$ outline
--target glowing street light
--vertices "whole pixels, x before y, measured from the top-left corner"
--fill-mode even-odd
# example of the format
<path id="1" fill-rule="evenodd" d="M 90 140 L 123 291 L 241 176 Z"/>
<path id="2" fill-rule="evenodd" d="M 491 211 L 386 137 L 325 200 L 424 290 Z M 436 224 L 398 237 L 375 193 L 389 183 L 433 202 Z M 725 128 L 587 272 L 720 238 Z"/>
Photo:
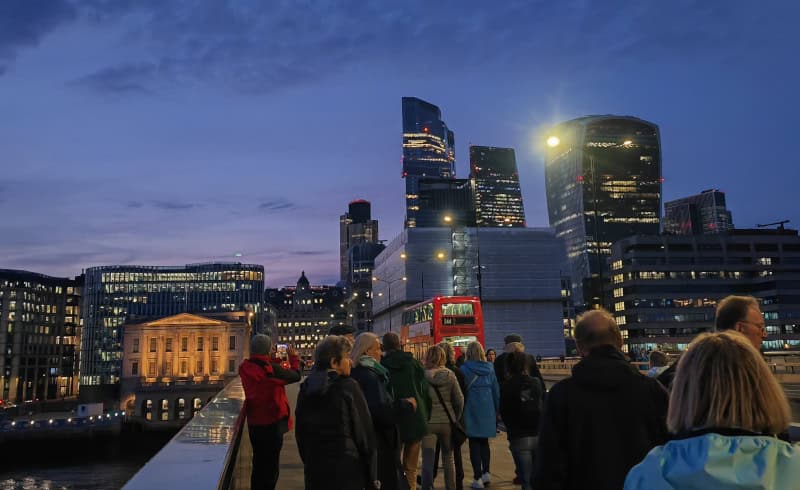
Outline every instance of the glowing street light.
<path id="1" fill-rule="evenodd" d="M 549 147 L 553 148 L 559 145 L 560 143 L 560 139 L 556 136 L 551 136 L 547 138 L 546 142 Z"/>
<path id="2" fill-rule="evenodd" d="M 440 251 L 438 253 L 437 251 L 436 258 L 439 260 L 443 260 L 445 259 L 446 255 L 444 252 Z"/>
<path id="3" fill-rule="evenodd" d="M 626 140 L 623 142 L 623 146 L 628 147 L 632 145 L 634 143 L 630 140 Z"/>
<path id="4" fill-rule="evenodd" d="M 450 224 L 453 220 L 452 216 L 448 215 L 446 215 L 443 217 L 443 221 L 446 223 Z"/>

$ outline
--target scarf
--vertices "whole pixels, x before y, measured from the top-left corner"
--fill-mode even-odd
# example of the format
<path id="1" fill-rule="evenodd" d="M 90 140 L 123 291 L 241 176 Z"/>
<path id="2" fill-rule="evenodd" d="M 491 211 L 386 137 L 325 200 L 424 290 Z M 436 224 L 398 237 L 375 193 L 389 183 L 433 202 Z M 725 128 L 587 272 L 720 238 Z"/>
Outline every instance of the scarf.
<path id="1" fill-rule="evenodd" d="M 382 378 L 384 385 L 388 386 L 389 382 L 389 373 L 387 369 L 380 363 L 370 356 L 362 355 L 359 359 L 358 363 L 362 366 L 366 367 L 372 370 L 378 374 Z"/>

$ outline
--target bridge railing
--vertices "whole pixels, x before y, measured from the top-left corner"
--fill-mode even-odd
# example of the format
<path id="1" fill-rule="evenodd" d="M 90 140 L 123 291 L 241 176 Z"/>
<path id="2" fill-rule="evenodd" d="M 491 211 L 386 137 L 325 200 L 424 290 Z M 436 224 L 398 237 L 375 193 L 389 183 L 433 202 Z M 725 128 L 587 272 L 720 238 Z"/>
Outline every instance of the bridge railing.
<path id="1" fill-rule="evenodd" d="M 237 463 L 252 457 L 252 452 L 247 435 L 244 411 L 244 392 L 239 377 L 229 383 L 204 407 L 152 458 L 133 477 L 123 488 L 127 490 L 152 490 L 156 488 L 191 488 L 195 490 L 225 490 L 249 487 L 249 466 Z"/>

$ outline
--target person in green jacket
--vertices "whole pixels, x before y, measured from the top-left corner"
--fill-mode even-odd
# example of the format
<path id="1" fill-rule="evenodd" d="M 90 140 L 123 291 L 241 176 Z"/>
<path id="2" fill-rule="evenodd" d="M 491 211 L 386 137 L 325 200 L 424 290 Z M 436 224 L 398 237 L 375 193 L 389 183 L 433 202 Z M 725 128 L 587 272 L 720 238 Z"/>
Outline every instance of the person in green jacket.
<path id="1" fill-rule="evenodd" d="M 427 425 L 431 404 L 431 400 L 422 364 L 409 353 L 402 351 L 400 338 L 397 334 L 390 332 L 383 336 L 382 344 L 385 354 L 380 363 L 389 371 L 389 383 L 396 398 L 415 398 L 417 406 L 416 412 L 402 415 L 398 424 L 402 446 L 402 456 L 403 468 L 410 490 L 415 490 L 417 483 L 416 478 L 421 446 L 421 440 L 428 430 Z"/>

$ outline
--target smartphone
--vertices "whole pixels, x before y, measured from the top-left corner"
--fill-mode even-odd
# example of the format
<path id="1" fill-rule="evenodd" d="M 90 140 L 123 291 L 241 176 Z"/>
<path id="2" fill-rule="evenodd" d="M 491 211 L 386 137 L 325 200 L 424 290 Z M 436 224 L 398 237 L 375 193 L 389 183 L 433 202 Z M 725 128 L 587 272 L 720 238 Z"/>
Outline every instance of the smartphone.
<path id="1" fill-rule="evenodd" d="M 287 344 L 277 344 L 277 354 L 278 358 L 282 359 L 286 359 L 288 357 L 287 354 Z"/>

